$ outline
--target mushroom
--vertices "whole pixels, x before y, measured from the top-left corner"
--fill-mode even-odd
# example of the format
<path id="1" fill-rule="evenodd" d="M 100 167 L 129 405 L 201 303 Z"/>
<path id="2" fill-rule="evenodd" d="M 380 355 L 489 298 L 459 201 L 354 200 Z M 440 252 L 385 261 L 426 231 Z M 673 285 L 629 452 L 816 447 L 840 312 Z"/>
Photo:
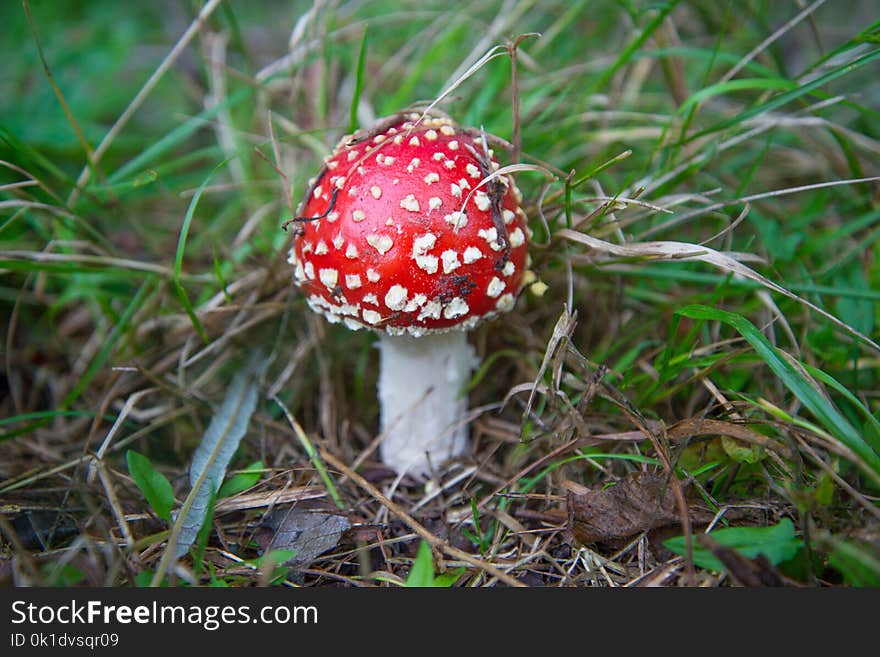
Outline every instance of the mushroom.
<path id="1" fill-rule="evenodd" d="M 303 289 L 308 305 L 332 323 L 342 323 L 350 329 L 370 328 L 379 334 L 380 366 L 378 385 L 381 432 L 380 458 L 397 472 L 423 476 L 446 459 L 462 456 L 468 447 L 466 419 L 467 400 L 462 391 L 476 364 L 475 350 L 467 341 L 466 331 L 513 308 L 525 274 L 528 230 L 520 192 L 511 178 L 501 172 L 484 137 L 476 130 L 463 130 L 444 114 L 409 112 L 383 119 L 373 129 L 342 137 L 311 184 L 294 220 L 296 232 L 289 258 L 296 283 Z"/>

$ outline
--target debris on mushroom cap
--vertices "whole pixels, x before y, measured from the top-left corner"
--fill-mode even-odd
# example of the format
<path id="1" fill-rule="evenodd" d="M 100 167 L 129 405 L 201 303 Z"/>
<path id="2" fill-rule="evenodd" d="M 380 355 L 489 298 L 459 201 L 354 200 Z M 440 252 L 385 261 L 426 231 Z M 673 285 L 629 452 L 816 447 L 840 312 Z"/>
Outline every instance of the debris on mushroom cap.
<path id="1" fill-rule="evenodd" d="M 295 282 L 304 289 L 309 306 L 334 323 L 343 322 L 352 329 L 367 327 L 395 334 L 408 333 L 416 337 L 433 332 L 468 328 L 511 309 L 523 283 L 529 230 L 520 203 L 522 196 L 509 175 L 491 176 L 500 167 L 487 143 L 473 131 L 464 131 L 445 115 L 410 113 L 389 117 L 372 129 L 343 137 L 311 185 L 298 211 L 297 234 L 290 255 Z"/>

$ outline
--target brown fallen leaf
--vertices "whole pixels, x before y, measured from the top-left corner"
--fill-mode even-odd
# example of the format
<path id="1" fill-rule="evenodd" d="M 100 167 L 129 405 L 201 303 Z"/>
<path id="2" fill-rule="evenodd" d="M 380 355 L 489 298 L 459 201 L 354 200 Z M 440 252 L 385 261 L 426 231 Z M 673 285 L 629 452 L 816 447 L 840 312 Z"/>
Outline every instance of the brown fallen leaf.
<path id="1" fill-rule="evenodd" d="M 622 478 L 613 485 L 598 489 L 591 489 L 577 485 L 569 490 L 567 501 L 568 530 L 578 542 L 585 545 L 598 544 L 619 546 L 642 532 L 679 524 L 681 520 L 672 491 L 665 475 L 638 471 Z M 689 504 L 689 515 L 692 523 L 705 523 L 711 520 L 713 514 L 704 508 Z"/>
<path id="2" fill-rule="evenodd" d="M 347 517 L 340 515 L 298 507 L 277 508 L 263 522 L 273 528 L 275 532 L 266 550 L 291 550 L 296 554 L 284 564 L 298 569 L 305 568 L 323 553 L 336 547 L 345 531 L 349 530 L 351 525 Z"/>

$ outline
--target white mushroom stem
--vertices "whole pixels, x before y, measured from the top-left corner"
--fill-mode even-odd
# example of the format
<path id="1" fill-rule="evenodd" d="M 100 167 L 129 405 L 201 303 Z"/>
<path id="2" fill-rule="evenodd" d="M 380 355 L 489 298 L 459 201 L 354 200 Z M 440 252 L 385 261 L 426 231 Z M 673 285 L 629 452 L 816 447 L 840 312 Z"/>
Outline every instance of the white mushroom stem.
<path id="1" fill-rule="evenodd" d="M 465 331 L 454 330 L 446 333 L 431 334 L 420 337 L 380 335 L 380 365 L 378 387 L 381 415 L 381 430 L 385 436 L 379 450 L 382 461 L 400 473 L 407 472 L 414 475 L 424 475 L 447 459 L 462 456 L 468 445 L 467 427 L 464 420 L 467 409 L 467 398 L 462 392 L 476 364 L 475 350 L 468 342 Z"/>

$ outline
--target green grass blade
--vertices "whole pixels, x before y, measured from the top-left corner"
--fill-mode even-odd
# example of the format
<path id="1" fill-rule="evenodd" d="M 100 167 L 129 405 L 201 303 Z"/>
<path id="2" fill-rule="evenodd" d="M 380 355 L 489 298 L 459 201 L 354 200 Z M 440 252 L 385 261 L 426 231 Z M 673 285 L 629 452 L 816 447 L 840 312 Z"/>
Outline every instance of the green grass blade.
<path id="1" fill-rule="evenodd" d="M 653 36 L 654 32 L 660 27 L 680 0 L 673 0 L 664 4 L 643 29 L 635 31 L 636 36 L 623 50 L 615 61 L 591 86 L 589 94 L 605 87 L 618 70 L 629 62 L 649 39 Z"/>
<path id="2" fill-rule="evenodd" d="M 687 143 L 696 139 L 716 133 L 765 113 L 775 110 L 791 102 L 836 79 L 848 74 L 870 63 L 880 59 L 880 50 L 874 50 L 859 57 L 851 62 L 814 79 L 755 107 L 736 114 L 686 138 L 682 143 Z"/>
<path id="3" fill-rule="evenodd" d="M 201 324 L 185 290 L 181 282 L 182 269 L 186 243 L 195 210 L 204 191 L 216 173 L 229 162 L 228 158 L 216 166 L 203 181 L 193 196 L 187 209 L 179 235 L 178 240 L 173 271 L 173 284 L 178 297 L 199 336 L 206 344 L 211 341 Z"/>
<path id="4" fill-rule="evenodd" d="M 797 87 L 796 83 L 782 78 L 749 78 L 745 79 L 738 79 L 722 83 L 715 84 L 701 89 L 690 96 L 678 109 L 678 114 L 684 114 L 697 105 L 712 97 L 738 91 L 751 90 L 783 90 L 788 91 Z"/>
<path id="5" fill-rule="evenodd" d="M 75 402 L 96 376 L 109 358 L 118 341 L 129 330 L 132 317 L 152 291 L 152 279 L 148 279 L 143 284 L 126 307 L 118 321 L 103 344 L 101 349 L 89 365 L 83 375 L 59 405 L 62 410 L 66 410 Z"/>
<path id="6" fill-rule="evenodd" d="M 350 109 L 348 133 L 353 134 L 357 127 L 357 113 L 363 86 L 363 80 L 368 43 L 368 29 L 365 27 L 360 47 L 357 64 L 355 84 L 352 101 Z"/>
<path id="7" fill-rule="evenodd" d="M 195 132 L 204 128 L 205 123 L 215 118 L 220 112 L 233 107 L 248 99 L 253 93 L 253 89 L 248 88 L 239 90 L 216 105 L 196 115 L 158 140 L 135 157 L 106 177 L 109 183 L 117 183 L 129 178 L 138 178 L 140 173 L 151 163 L 173 148 L 179 145 Z"/>
<path id="8" fill-rule="evenodd" d="M 826 430 L 856 454 L 875 475 L 880 475 L 880 455 L 866 442 L 861 434 L 846 418 L 837 407 L 818 390 L 780 353 L 748 319 L 735 313 L 700 305 L 690 305 L 675 312 L 677 314 L 697 320 L 720 321 L 738 331 L 780 380 L 820 422 Z"/>

